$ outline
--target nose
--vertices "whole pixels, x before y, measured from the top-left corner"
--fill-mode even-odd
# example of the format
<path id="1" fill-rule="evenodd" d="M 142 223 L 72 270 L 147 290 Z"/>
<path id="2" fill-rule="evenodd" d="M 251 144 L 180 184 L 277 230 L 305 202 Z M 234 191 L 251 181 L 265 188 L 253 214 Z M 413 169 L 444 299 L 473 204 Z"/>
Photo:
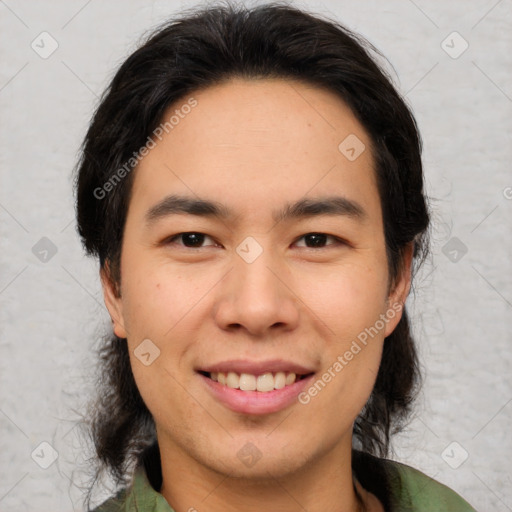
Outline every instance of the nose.
<path id="1" fill-rule="evenodd" d="M 290 279 L 285 267 L 272 258 L 269 251 L 264 251 L 254 262 L 248 263 L 238 256 L 234 256 L 234 267 L 226 276 L 221 287 L 219 287 L 214 313 L 215 321 L 220 328 L 233 331 L 237 330 L 246 332 L 255 337 L 262 337 L 280 331 L 289 331 L 297 328 L 300 313 L 299 308 L 300 301 L 289 284 Z"/>

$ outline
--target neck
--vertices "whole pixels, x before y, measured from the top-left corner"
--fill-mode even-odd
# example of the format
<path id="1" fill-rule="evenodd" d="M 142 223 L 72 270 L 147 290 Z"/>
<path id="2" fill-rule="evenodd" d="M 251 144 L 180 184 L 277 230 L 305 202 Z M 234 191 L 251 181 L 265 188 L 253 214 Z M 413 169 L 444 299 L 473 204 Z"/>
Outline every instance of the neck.
<path id="1" fill-rule="evenodd" d="M 351 463 L 351 441 L 335 448 L 315 460 L 310 460 L 298 470 L 291 473 L 277 474 L 269 467 L 265 475 L 256 478 L 225 473 L 199 463 L 178 447 L 167 445 L 159 439 L 162 464 L 162 484 L 161 493 L 176 511 L 192 511 L 207 510 L 213 512 L 237 512 L 241 510 L 252 512 L 264 510 L 286 512 L 368 512 L 383 510 L 375 496 L 367 493 L 353 477 Z"/>

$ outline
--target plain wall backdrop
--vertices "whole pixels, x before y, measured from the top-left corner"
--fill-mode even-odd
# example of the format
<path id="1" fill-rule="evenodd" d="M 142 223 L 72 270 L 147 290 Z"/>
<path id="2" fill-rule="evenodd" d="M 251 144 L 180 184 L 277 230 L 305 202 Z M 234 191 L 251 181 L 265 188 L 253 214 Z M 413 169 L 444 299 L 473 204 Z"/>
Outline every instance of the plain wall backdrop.
<path id="1" fill-rule="evenodd" d="M 409 429 L 395 439 L 393 458 L 416 467 L 460 493 L 480 511 L 512 510 L 512 175 L 512 0 L 432 1 L 323 0 L 290 3 L 336 19 L 369 39 L 391 62 L 387 66 L 415 114 L 423 137 L 426 184 L 433 208 L 432 257 L 417 277 L 415 294 L 409 300 L 425 375 L 425 384 Z M 75 229 L 71 175 L 80 145 L 99 97 L 118 67 L 136 47 L 142 35 L 181 9 L 193 6 L 196 2 L 67 0 L 44 1 L 0 0 L 0 168 L 0 451 L 1 455 L 0 508 L 1 512 L 82 510 L 83 461 L 92 455 L 80 434 L 79 419 L 92 388 L 95 346 L 109 324 L 100 289 L 97 263 L 84 257 Z"/>

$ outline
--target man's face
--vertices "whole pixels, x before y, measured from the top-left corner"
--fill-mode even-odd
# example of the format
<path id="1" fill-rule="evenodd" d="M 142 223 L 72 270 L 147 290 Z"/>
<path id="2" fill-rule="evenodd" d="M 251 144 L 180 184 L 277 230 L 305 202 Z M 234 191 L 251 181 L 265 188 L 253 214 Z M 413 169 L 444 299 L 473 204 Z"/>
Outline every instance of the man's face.
<path id="1" fill-rule="evenodd" d="M 379 367 L 384 339 L 396 327 L 408 287 L 407 276 L 390 288 L 380 203 L 368 136 L 345 104 L 333 94 L 299 83 L 279 80 L 231 81 L 193 94 L 197 103 L 141 161 L 135 173 L 122 247 L 120 296 L 114 296 L 108 280 L 104 278 L 106 299 L 118 336 L 127 337 L 134 377 L 141 394 L 155 420 L 161 449 L 175 460 L 187 460 L 231 476 L 283 476 L 331 456 L 347 456 L 350 449 L 353 423 L 371 393 Z M 164 120 L 187 101 L 172 106 Z M 196 201 L 209 201 L 218 208 L 201 205 Z"/>

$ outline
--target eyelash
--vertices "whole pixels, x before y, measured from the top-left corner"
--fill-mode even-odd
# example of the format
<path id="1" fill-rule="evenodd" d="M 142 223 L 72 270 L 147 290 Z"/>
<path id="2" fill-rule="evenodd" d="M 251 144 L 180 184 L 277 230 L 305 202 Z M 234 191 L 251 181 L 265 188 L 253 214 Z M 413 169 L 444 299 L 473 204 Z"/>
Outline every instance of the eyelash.
<path id="1" fill-rule="evenodd" d="M 297 239 L 294 243 L 308 236 L 315 235 L 320 235 L 331 239 L 336 242 L 322 247 L 314 247 L 300 246 L 307 249 L 324 249 L 332 246 L 343 245 L 347 245 L 347 242 L 342 239 L 335 236 L 324 233 L 318 232 L 310 232 L 303 235 Z M 172 244 L 176 243 L 175 240 L 186 235 L 198 235 L 203 236 L 209 238 L 213 240 L 210 236 L 200 232 L 183 232 L 172 236 L 163 241 L 164 245 Z M 183 244 L 178 244 L 187 249 L 200 249 L 204 248 L 203 246 L 197 247 L 190 247 Z"/>

